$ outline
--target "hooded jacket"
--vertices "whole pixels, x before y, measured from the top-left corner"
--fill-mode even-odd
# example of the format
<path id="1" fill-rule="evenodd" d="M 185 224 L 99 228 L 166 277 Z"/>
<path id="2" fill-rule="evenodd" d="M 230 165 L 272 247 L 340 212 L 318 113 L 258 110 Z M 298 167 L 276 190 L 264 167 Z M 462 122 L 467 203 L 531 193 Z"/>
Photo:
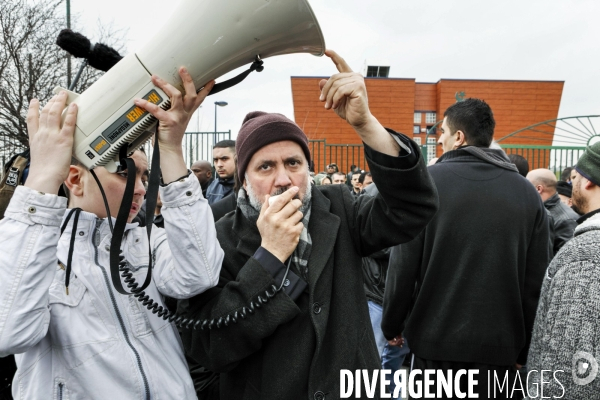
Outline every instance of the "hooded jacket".
<path id="1" fill-rule="evenodd" d="M 477 363 L 504 366 L 525 362 L 543 276 L 549 261 L 548 219 L 540 197 L 531 184 L 520 175 L 503 151 L 469 146 L 445 153 L 429 170 L 439 192 L 440 209 L 424 231 L 414 241 L 394 247 L 391 253 L 384 302 L 382 329 L 386 338 L 390 339 L 403 332 L 416 356 L 430 360 Z"/>
<path id="2" fill-rule="evenodd" d="M 0 259 L 0 356 L 15 354 L 18 369 L 13 382 L 13 396 L 17 399 L 191 399 L 196 397 L 176 327 L 153 314 L 132 296 L 122 295 L 115 291 L 110 280 L 109 257 L 111 234 L 107 221 L 82 211 L 77 222 L 69 288 L 65 287 L 65 271 L 72 232 L 75 228 L 72 217 L 61 237 L 60 228 L 67 200 L 54 195 L 45 195 L 26 187 L 18 187 L 3 219 L 0 223 L 0 242 L 3 246 Z M 167 229 L 154 228 L 150 241 L 154 259 L 153 278 L 145 293 L 162 305 L 162 296 L 188 298 L 216 285 L 224 252 L 218 244 L 210 210 L 194 175 L 160 189 Z M 143 283 L 148 267 L 148 238 L 144 229 L 128 223 L 122 244 L 122 251 L 137 281 Z"/>

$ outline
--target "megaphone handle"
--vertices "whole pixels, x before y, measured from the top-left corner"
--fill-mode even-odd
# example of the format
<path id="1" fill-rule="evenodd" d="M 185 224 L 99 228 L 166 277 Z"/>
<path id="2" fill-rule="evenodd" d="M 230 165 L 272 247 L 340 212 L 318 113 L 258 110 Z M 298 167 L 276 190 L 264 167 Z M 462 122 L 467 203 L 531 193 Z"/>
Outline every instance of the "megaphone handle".
<path id="1" fill-rule="evenodd" d="M 263 66 L 263 62 L 257 54 L 255 61 L 251 65 L 249 69 L 243 72 L 235 77 L 220 83 L 216 83 L 209 94 L 209 96 L 220 92 L 231 87 L 236 85 L 241 82 L 253 71 L 261 72 L 264 68 Z"/>

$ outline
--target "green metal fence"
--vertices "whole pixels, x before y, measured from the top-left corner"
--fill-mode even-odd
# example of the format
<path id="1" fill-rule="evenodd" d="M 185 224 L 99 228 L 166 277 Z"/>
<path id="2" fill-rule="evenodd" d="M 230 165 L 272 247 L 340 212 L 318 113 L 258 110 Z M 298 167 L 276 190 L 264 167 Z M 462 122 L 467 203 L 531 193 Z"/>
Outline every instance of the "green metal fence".
<path id="1" fill-rule="evenodd" d="M 587 147 L 560 146 L 519 145 L 505 144 L 499 144 L 507 154 L 518 154 L 525 158 L 529 163 L 530 169 L 547 168 L 558 174 L 560 174 L 565 168 L 574 166 Z M 349 171 L 351 165 L 356 165 L 362 169 L 368 169 L 364 155 L 363 145 L 355 144 L 327 144 L 325 139 L 319 140 L 309 140 L 309 147 L 315 166 L 315 172 L 325 171 L 328 164 L 333 163 L 337 164 L 340 171 L 345 172 Z M 422 145 L 421 147 L 424 158 L 428 159 L 427 151 L 430 147 L 427 145 Z M 436 145 L 432 145 L 434 149 Z"/>
<path id="2" fill-rule="evenodd" d="M 309 147 L 314 165 L 314 172 L 326 171 L 327 164 L 335 163 L 338 167 L 339 171 L 347 173 L 352 165 L 355 165 L 361 169 L 366 170 L 368 169 L 364 155 L 363 144 L 327 144 L 325 139 L 319 140 L 309 140 Z"/>
<path id="3" fill-rule="evenodd" d="M 530 169 L 547 168 L 551 170 L 556 174 L 560 174 L 565 168 L 574 166 L 581 155 L 585 152 L 586 147 L 552 146 L 522 145 L 499 144 L 507 154 L 518 154 L 525 158 L 529 163 Z"/>

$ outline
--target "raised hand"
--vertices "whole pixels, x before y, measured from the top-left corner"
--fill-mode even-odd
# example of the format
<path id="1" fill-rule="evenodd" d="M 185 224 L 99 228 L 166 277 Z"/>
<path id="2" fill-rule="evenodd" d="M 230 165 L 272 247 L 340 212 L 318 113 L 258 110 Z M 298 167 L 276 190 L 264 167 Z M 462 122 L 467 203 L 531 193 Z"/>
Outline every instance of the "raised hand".
<path id="1" fill-rule="evenodd" d="M 368 105 L 368 99 L 364 79 L 362 75 L 353 71 L 342 57 L 332 50 L 326 50 L 325 55 L 331 58 L 335 65 L 339 73 L 331 76 L 328 80 L 322 79 L 319 84 L 321 91 L 320 101 L 325 102 L 325 108 L 329 109 L 333 108 L 337 115 L 348 122 L 352 126 L 356 128 L 360 128 L 366 125 L 372 117 Z"/>
<path id="2" fill-rule="evenodd" d="M 370 112 L 364 78 L 360 74 L 353 72 L 344 59 L 332 50 L 326 50 L 325 54 L 333 61 L 339 73 L 332 76 L 327 80 L 323 79 L 318 83 L 321 90 L 320 101 L 325 103 L 325 108 L 334 110 L 338 116 L 347 121 L 355 130 L 361 138 L 363 142 L 378 152 L 393 156 L 398 156 L 400 147 L 379 122 Z"/>
<path id="3" fill-rule="evenodd" d="M 67 109 L 64 122 L 61 128 L 61 119 L 67 98 L 67 94 L 63 91 L 51 99 L 45 106 L 40 115 L 38 99 L 32 99 L 29 106 L 27 117 L 27 122 L 31 161 L 29 173 L 25 186 L 44 193 L 57 194 L 60 186 L 68 175 L 73 149 L 73 142 L 77 112 L 77 105 L 73 103 Z"/>
<path id="4" fill-rule="evenodd" d="M 152 82 L 170 97 L 171 105 L 170 109 L 165 111 L 156 105 L 144 99 L 135 99 L 134 103 L 152 114 L 159 122 L 158 137 L 161 156 L 161 170 L 164 182 L 170 182 L 184 175 L 188 171 L 183 158 L 182 145 L 182 140 L 189 121 L 195 111 L 202 103 L 214 85 L 214 81 L 211 81 L 197 94 L 193 80 L 186 68 L 180 67 L 179 72 L 185 91 L 185 96 L 176 88 L 157 76 L 152 76 Z"/>

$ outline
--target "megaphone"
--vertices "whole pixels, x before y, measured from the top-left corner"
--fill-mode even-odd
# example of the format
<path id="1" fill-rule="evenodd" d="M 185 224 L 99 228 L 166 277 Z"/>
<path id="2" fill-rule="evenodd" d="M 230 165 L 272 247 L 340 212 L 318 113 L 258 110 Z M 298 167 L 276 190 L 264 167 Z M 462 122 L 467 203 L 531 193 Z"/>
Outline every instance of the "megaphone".
<path id="1" fill-rule="evenodd" d="M 272 56 L 297 53 L 307 53 L 320 56 L 325 52 L 324 38 L 316 18 L 307 0 L 228 0 L 224 2 L 213 0 L 181 0 L 172 16 L 150 41 L 137 52 L 127 55 L 91 86 L 81 94 L 69 92 L 68 103 L 77 103 L 78 109 L 73 156 L 89 169 L 102 165 L 112 172 L 117 172 L 119 149 L 128 142 L 130 152 L 141 146 L 151 135 L 149 128 L 156 121 L 153 116 L 133 103 L 134 98 L 143 98 L 166 110 L 170 107 L 169 97 L 151 82 L 151 74 L 157 75 L 183 92 L 184 90 L 178 71 L 180 66 L 185 66 L 192 77 L 197 88 L 241 66 L 252 63 L 254 69 L 260 68 L 258 61 Z M 150 22 L 147 30 L 153 30 Z"/>

